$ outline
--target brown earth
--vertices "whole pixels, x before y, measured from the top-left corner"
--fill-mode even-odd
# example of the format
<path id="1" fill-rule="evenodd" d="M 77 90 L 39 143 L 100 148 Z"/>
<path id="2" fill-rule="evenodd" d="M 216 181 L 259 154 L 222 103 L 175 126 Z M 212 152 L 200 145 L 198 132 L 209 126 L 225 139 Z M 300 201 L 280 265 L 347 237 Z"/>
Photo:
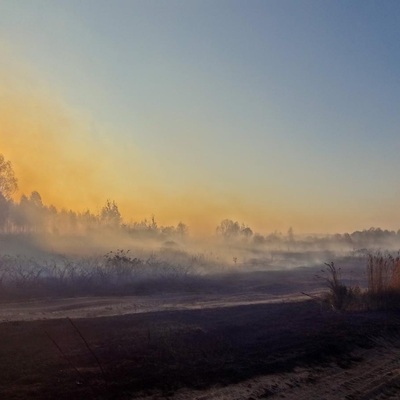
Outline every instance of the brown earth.
<path id="1" fill-rule="evenodd" d="M 116 298 L 64 299 L 23 303 L 5 303 L 0 306 L 0 379 L 0 399 L 162 399 L 246 399 L 281 398 L 301 400 L 312 399 L 400 399 L 400 319 L 394 313 L 370 312 L 338 313 L 323 308 L 317 302 L 257 294 L 228 296 L 214 294 L 208 296 L 180 295 Z"/>
<path id="2" fill-rule="evenodd" d="M 303 295 L 301 291 L 314 295 L 321 291 L 321 282 L 314 279 L 320 268 L 300 268 L 292 270 L 235 273 L 185 282 L 178 288 L 163 286 L 146 288 L 147 295 L 55 298 L 0 303 L 0 399 L 173 399 L 177 400 L 192 399 L 203 400 L 283 398 L 299 400 L 318 399 L 400 399 L 400 334 L 400 319 L 395 313 L 373 312 L 337 313 Z"/>

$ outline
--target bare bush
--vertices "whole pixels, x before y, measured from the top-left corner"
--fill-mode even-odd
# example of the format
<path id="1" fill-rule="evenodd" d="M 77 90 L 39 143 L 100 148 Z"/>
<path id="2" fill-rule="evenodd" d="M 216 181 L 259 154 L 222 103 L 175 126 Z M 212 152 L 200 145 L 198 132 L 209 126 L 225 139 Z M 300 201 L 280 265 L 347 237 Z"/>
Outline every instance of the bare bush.
<path id="1" fill-rule="evenodd" d="M 78 258 L 59 256 L 53 258 L 41 260 L 17 256 L 0 256 L 0 298 L 51 296 L 64 295 L 77 295 L 134 294 L 139 289 L 141 293 L 154 290 L 169 290 L 185 283 L 187 277 L 197 275 L 197 270 L 189 255 L 175 263 L 158 258 L 154 254 L 146 259 L 131 256 L 128 251 L 119 250 L 111 252 L 102 257 L 84 257 Z"/>

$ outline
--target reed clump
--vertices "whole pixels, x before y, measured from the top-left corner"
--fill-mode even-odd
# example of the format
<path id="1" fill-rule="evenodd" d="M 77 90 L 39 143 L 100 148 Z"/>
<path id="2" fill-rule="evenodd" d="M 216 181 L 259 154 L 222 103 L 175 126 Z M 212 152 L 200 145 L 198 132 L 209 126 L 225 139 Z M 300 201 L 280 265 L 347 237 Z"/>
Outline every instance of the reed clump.
<path id="1" fill-rule="evenodd" d="M 329 305 L 334 310 L 339 311 L 343 311 L 352 307 L 360 295 L 360 290 L 358 286 L 348 286 L 344 284 L 342 279 L 341 268 L 336 267 L 334 263 L 330 262 L 331 263 L 325 263 L 326 269 L 321 271 L 324 275 L 318 275 L 317 277 L 324 280 L 329 291 L 324 295 L 323 301 Z"/>
<path id="2" fill-rule="evenodd" d="M 367 276 L 368 286 L 366 299 L 370 308 L 381 309 L 400 309 L 400 253 L 393 255 L 389 253 L 376 252 L 376 253 L 368 255 L 367 264 Z"/>
<path id="3" fill-rule="evenodd" d="M 317 277 L 324 279 L 328 290 L 323 299 L 323 301 L 336 311 L 353 310 L 400 310 L 400 252 L 395 255 L 388 252 L 378 252 L 367 254 L 366 269 L 367 286 L 362 289 L 358 286 L 352 286 L 346 285 L 343 281 L 341 273 L 341 268 L 336 267 L 334 263 L 325 263 L 326 269 L 322 270 L 323 274 Z"/>

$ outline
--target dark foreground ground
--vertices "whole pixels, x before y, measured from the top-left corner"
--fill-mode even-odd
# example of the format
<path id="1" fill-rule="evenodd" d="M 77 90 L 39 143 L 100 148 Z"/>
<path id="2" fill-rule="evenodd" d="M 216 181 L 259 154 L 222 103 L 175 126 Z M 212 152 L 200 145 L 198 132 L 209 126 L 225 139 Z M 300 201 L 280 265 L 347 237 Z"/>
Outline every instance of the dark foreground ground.
<path id="1" fill-rule="evenodd" d="M 68 318 L 19 322 L 4 322 L 0 324 L 0 399 L 131 399 L 142 396 L 169 398 L 184 388 L 206 391 L 210 387 L 230 385 L 260 376 L 281 374 L 303 368 L 312 368 L 336 365 L 340 369 L 349 370 L 361 360 L 354 356 L 354 349 L 369 349 L 377 345 L 379 339 L 396 337 L 400 327 L 399 320 L 395 314 L 365 312 L 341 314 L 321 309 L 320 304 L 310 301 L 295 303 L 257 304 L 208 309 L 153 312 L 104 317 L 72 319 L 72 324 Z M 267 398 L 274 394 L 272 388 L 256 398 Z M 82 337 L 86 340 L 93 353 L 88 349 Z"/>

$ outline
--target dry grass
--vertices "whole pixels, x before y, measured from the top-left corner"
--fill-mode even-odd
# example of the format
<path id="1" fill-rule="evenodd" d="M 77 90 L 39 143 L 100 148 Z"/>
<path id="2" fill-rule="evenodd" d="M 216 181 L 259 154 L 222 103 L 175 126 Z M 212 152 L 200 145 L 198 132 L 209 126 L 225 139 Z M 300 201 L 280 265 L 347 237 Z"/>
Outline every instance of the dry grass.
<path id="1" fill-rule="evenodd" d="M 368 285 L 367 298 L 370 308 L 396 309 L 400 308 L 400 253 L 394 256 L 389 253 L 385 253 L 377 252 L 377 253 L 368 255 L 367 266 L 367 273 Z"/>
<path id="2" fill-rule="evenodd" d="M 325 296 L 323 300 L 333 309 L 337 311 L 342 311 L 352 307 L 356 303 L 360 293 L 360 288 L 356 286 L 353 287 L 347 286 L 343 283 L 341 273 L 341 268 L 337 268 L 333 262 L 325 263 L 326 269 L 321 271 L 325 275 L 318 275 L 317 277 L 324 280 L 328 289 L 329 289 Z"/>
<path id="3" fill-rule="evenodd" d="M 400 252 L 395 256 L 389 253 L 376 252 L 368 254 L 366 264 L 367 288 L 363 290 L 357 286 L 349 286 L 344 284 L 342 278 L 341 269 L 335 266 L 333 262 L 329 263 L 325 263 L 326 267 L 317 277 L 324 280 L 328 291 L 322 300 L 333 309 L 338 311 L 351 310 L 400 310 Z"/>

